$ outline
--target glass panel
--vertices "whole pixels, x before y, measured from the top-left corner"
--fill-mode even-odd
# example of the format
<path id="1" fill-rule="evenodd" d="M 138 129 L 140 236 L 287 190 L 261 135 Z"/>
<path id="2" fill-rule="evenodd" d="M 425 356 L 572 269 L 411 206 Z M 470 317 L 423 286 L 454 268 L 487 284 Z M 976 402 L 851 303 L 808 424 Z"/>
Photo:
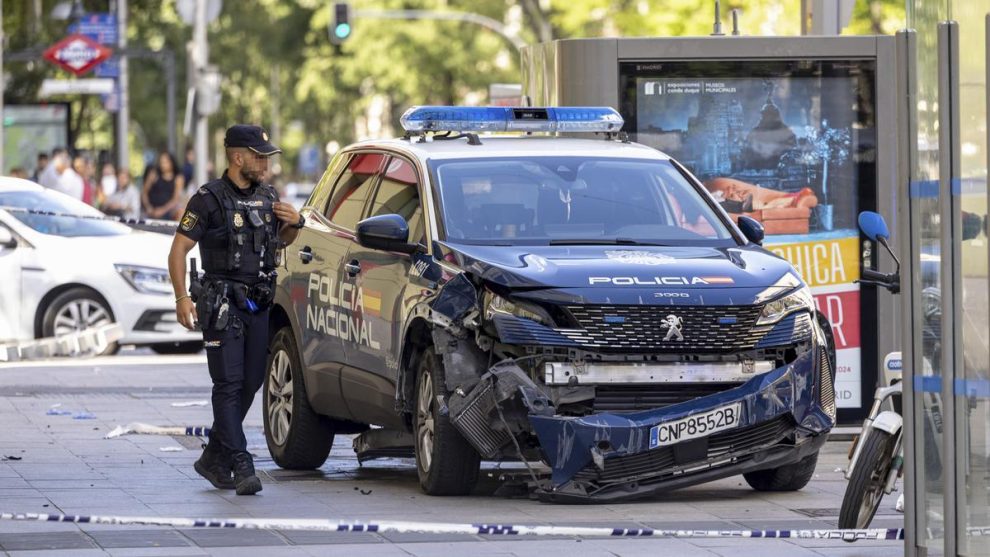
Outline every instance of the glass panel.
<path id="1" fill-rule="evenodd" d="M 988 284 L 988 245 L 984 227 L 987 211 L 987 144 L 985 19 L 990 2 L 954 1 L 952 7 L 952 17 L 959 22 L 960 52 L 981 55 L 961 55 L 959 64 L 961 194 L 962 224 L 958 241 L 962 241 L 962 314 L 959 324 L 963 340 L 963 366 L 957 371 L 956 412 L 958 423 L 956 435 L 958 461 L 966 463 L 958 474 L 958 517 L 962 528 L 990 526 L 990 494 L 988 481 L 990 452 L 990 396 L 988 385 Z M 960 540 L 959 553 L 965 555 L 990 556 L 990 546 L 984 537 Z"/>
<path id="2" fill-rule="evenodd" d="M 917 88 L 917 160 L 912 173 L 911 196 L 913 224 L 912 247 L 913 268 L 920 270 L 920 284 L 915 283 L 915 288 L 920 288 L 920 307 L 914 313 L 912 326 L 915 344 L 921 343 L 922 362 L 915 362 L 915 370 L 909 370 L 914 377 L 915 455 L 905 455 L 915 461 L 914 490 L 916 494 L 916 507 L 913 511 L 918 544 L 929 549 L 929 555 L 942 555 L 944 550 L 943 530 L 944 526 L 941 449 L 942 438 L 941 387 L 941 329 L 942 323 L 940 266 L 941 260 L 940 193 L 938 188 L 939 166 L 938 84 L 939 76 L 938 22 L 947 19 L 946 2 L 937 0 L 912 0 L 909 4 L 909 26 L 917 31 L 917 71 L 915 80 Z M 926 534 L 929 528 L 935 537 Z"/>

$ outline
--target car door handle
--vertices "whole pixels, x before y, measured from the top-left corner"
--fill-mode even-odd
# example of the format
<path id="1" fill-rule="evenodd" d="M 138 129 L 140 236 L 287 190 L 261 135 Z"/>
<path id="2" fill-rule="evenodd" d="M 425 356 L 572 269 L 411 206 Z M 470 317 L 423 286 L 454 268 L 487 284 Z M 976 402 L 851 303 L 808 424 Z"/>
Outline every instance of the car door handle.
<path id="1" fill-rule="evenodd" d="M 312 250 L 309 246 L 305 246 L 297 252 L 303 264 L 309 264 L 313 259 L 313 255 Z"/>
<path id="2" fill-rule="evenodd" d="M 343 266 L 348 275 L 353 277 L 361 272 L 360 262 L 356 260 L 353 260 Z"/>

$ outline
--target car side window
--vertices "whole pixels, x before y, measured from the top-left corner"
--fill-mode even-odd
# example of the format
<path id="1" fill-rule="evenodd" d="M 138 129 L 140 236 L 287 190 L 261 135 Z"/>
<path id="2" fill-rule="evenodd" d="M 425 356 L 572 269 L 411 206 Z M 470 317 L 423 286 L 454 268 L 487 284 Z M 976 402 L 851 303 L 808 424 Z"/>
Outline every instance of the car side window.
<path id="1" fill-rule="evenodd" d="M 334 184 L 347 160 L 349 159 L 349 155 L 338 153 L 328 166 L 325 172 L 315 187 L 306 203 L 307 206 L 318 208 L 325 208 Z"/>
<path id="2" fill-rule="evenodd" d="M 351 158 L 346 168 L 337 181 L 332 195 L 324 215 L 336 225 L 351 230 L 355 229 L 357 223 L 361 218 L 366 202 L 383 167 L 386 155 L 379 153 L 358 153 Z"/>
<path id="3" fill-rule="evenodd" d="M 409 242 L 426 243 L 424 220 L 419 188 L 419 180 L 414 166 L 407 160 L 397 157 L 392 157 L 389 162 L 375 196 L 369 216 L 374 216 L 386 214 L 398 214 L 406 220 L 409 226 Z"/>

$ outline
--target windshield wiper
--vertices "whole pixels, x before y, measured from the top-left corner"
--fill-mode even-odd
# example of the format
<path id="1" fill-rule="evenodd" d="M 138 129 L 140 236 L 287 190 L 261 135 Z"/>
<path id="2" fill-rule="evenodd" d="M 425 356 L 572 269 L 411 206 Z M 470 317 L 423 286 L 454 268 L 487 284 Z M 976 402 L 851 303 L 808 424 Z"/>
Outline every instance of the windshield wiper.
<path id="1" fill-rule="evenodd" d="M 653 242 L 648 242 L 640 241 L 625 237 L 618 237 L 614 238 L 573 239 L 551 239 L 548 245 L 626 245 L 649 246 L 668 246 L 668 244 Z"/>

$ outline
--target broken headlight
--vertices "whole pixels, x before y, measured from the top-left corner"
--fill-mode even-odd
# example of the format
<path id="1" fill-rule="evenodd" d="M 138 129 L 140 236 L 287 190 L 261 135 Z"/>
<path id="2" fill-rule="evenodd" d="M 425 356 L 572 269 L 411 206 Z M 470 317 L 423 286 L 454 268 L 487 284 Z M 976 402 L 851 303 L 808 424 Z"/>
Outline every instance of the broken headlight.
<path id="1" fill-rule="evenodd" d="M 758 325 L 771 324 L 776 323 L 789 314 L 799 311 L 813 311 L 815 308 L 814 301 L 809 288 L 805 285 L 801 285 L 800 287 L 788 294 L 771 301 L 765 305 L 757 322 Z"/>
<path id="2" fill-rule="evenodd" d="M 534 321 L 543 325 L 551 327 L 554 326 L 553 320 L 545 310 L 534 304 L 509 300 L 489 291 L 486 292 L 485 311 L 485 319 L 492 320 L 495 315 L 500 313 Z"/>

